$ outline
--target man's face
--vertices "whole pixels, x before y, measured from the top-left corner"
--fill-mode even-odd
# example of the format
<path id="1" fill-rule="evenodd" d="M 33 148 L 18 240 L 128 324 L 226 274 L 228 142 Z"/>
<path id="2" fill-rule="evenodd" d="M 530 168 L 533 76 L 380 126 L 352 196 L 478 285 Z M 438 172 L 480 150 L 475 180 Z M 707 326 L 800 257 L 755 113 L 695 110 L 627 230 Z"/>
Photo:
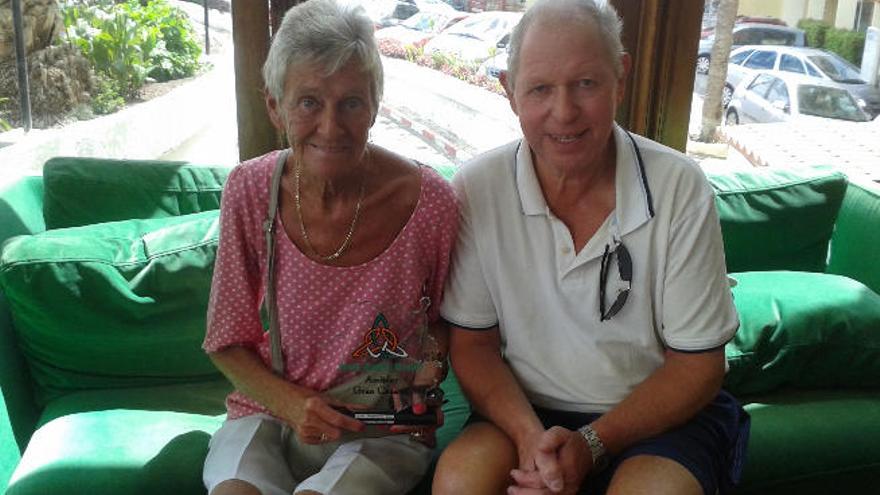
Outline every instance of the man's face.
<path id="1" fill-rule="evenodd" d="M 584 28 L 582 24 L 564 21 L 556 22 L 539 19 L 527 31 L 521 47 L 519 65 L 513 90 L 506 84 L 512 109 L 518 115 L 523 132 L 534 154 L 537 167 L 551 167 L 560 173 L 586 167 L 598 166 L 608 146 L 613 144 L 611 137 L 616 109 L 621 100 L 628 60 L 624 60 L 625 70 L 619 79 L 615 73 L 614 64 L 594 25 Z"/>

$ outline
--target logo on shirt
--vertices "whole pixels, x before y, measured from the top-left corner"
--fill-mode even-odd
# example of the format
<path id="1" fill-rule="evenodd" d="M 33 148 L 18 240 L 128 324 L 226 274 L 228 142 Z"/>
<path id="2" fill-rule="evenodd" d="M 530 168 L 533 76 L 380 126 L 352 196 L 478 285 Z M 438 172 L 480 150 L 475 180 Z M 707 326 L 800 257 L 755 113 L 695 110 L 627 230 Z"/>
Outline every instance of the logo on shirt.
<path id="1" fill-rule="evenodd" d="M 378 313 L 370 329 L 366 331 L 363 337 L 363 344 L 358 347 L 351 355 L 352 358 L 360 358 L 368 355 L 375 359 L 384 357 L 397 358 L 407 357 L 408 353 L 399 343 L 398 336 L 390 327 L 386 318 L 382 313 Z"/>

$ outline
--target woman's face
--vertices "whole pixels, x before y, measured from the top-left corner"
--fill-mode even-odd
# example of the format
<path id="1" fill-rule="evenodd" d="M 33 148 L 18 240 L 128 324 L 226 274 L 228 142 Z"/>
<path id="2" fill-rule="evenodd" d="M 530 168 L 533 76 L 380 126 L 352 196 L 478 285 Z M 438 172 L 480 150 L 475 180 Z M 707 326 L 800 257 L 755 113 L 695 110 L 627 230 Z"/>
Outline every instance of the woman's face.
<path id="1" fill-rule="evenodd" d="M 507 90 L 511 106 L 519 118 L 523 132 L 535 156 L 538 167 L 551 167 L 560 173 L 598 165 L 603 160 L 610 144 L 616 110 L 622 98 L 628 60 L 624 60 L 624 75 L 617 77 L 614 64 L 594 25 L 586 30 L 582 24 L 570 22 L 551 22 L 539 20 L 526 31 L 521 50 L 518 70 L 513 91 Z"/>
<path id="2" fill-rule="evenodd" d="M 302 65 L 290 67 L 285 82 L 283 98 L 280 102 L 267 95 L 267 104 L 273 123 L 285 132 L 292 147 L 301 157 L 303 164 L 311 173 L 326 177 L 345 175 L 358 163 L 363 155 L 376 111 L 373 107 L 370 95 L 370 79 L 357 61 L 351 60 L 333 74 L 326 76 L 323 68 L 316 65 Z"/>

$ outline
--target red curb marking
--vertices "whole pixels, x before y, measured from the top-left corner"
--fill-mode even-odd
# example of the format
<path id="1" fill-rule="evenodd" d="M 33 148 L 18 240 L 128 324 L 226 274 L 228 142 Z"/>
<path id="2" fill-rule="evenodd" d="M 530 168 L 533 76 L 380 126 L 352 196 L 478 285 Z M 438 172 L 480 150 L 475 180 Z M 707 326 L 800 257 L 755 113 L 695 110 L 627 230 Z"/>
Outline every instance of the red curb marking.
<path id="1" fill-rule="evenodd" d="M 452 146 L 447 143 L 444 143 L 444 149 L 448 157 L 449 157 L 454 159 L 456 156 L 457 150 Z"/>
<path id="2" fill-rule="evenodd" d="M 421 135 L 426 139 L 433 143 L 436 139 L 434 135 L 434 134 L 429 131 L 425 130 L 421 130 Z"/>

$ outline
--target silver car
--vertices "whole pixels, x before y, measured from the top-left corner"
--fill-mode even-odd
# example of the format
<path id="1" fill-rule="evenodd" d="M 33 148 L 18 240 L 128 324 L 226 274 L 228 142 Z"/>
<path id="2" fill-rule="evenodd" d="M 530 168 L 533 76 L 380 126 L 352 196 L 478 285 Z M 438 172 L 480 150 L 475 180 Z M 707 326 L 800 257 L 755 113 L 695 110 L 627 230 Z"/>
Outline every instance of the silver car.
<path id="1" fill-rule="evenodd" d="M 759 71 L 745 78 L 735 91 L 725 114 L 725 124 L 730 125 L 749 123 L 794 122 L 802 120 L 831 119 L 860 122 L 870 121 L 870 117 L 862 110 L 850 93 L 839 87 L 817 78 L 777 71 Z"/>
<path id="2" fill-rule="evenodd" d="M 734 26 L 733 33 L 732 48 L 747 45 L 774 45 L 805 46 L 805 31 L 798 29 L 774 24 L 754 23 L 742 23 Z M 699 43 L 696 65 L 697 72 L 701 74 L 707 74 L 709 69 L 711 53 L 715 40 L 714 34 L 705 39 L 701 39 Z"/>
<path id="3" fill-rule="evenodd" d="M 864 111 L 873 117 L 880 115 L 880 90 L 861 79 L 859 70 L 847 61 L 834 53 L 814 48 L 779 46 L 743 46 L 733 51 L 729 60 L 727 77 L 722 96 L 722 101 L 726 108 L 732 94 L 744 77 L 758 70 L 775 70 L 803 75 L 823 80 L 828 83 L 848 91 Z"/>
<path id="4" fill-rule="evenodd" d="M 430 56 L 437 53 L 452 57 L 461 62 L 477 67 L 497 52 L 499 43 L 503 38 L 507 37 L 519 21 L 523 14 L 519 12 L 488 11 L 472 15 L 442 32 L 427 43 L 424 48 L 425 54 Z"/>

